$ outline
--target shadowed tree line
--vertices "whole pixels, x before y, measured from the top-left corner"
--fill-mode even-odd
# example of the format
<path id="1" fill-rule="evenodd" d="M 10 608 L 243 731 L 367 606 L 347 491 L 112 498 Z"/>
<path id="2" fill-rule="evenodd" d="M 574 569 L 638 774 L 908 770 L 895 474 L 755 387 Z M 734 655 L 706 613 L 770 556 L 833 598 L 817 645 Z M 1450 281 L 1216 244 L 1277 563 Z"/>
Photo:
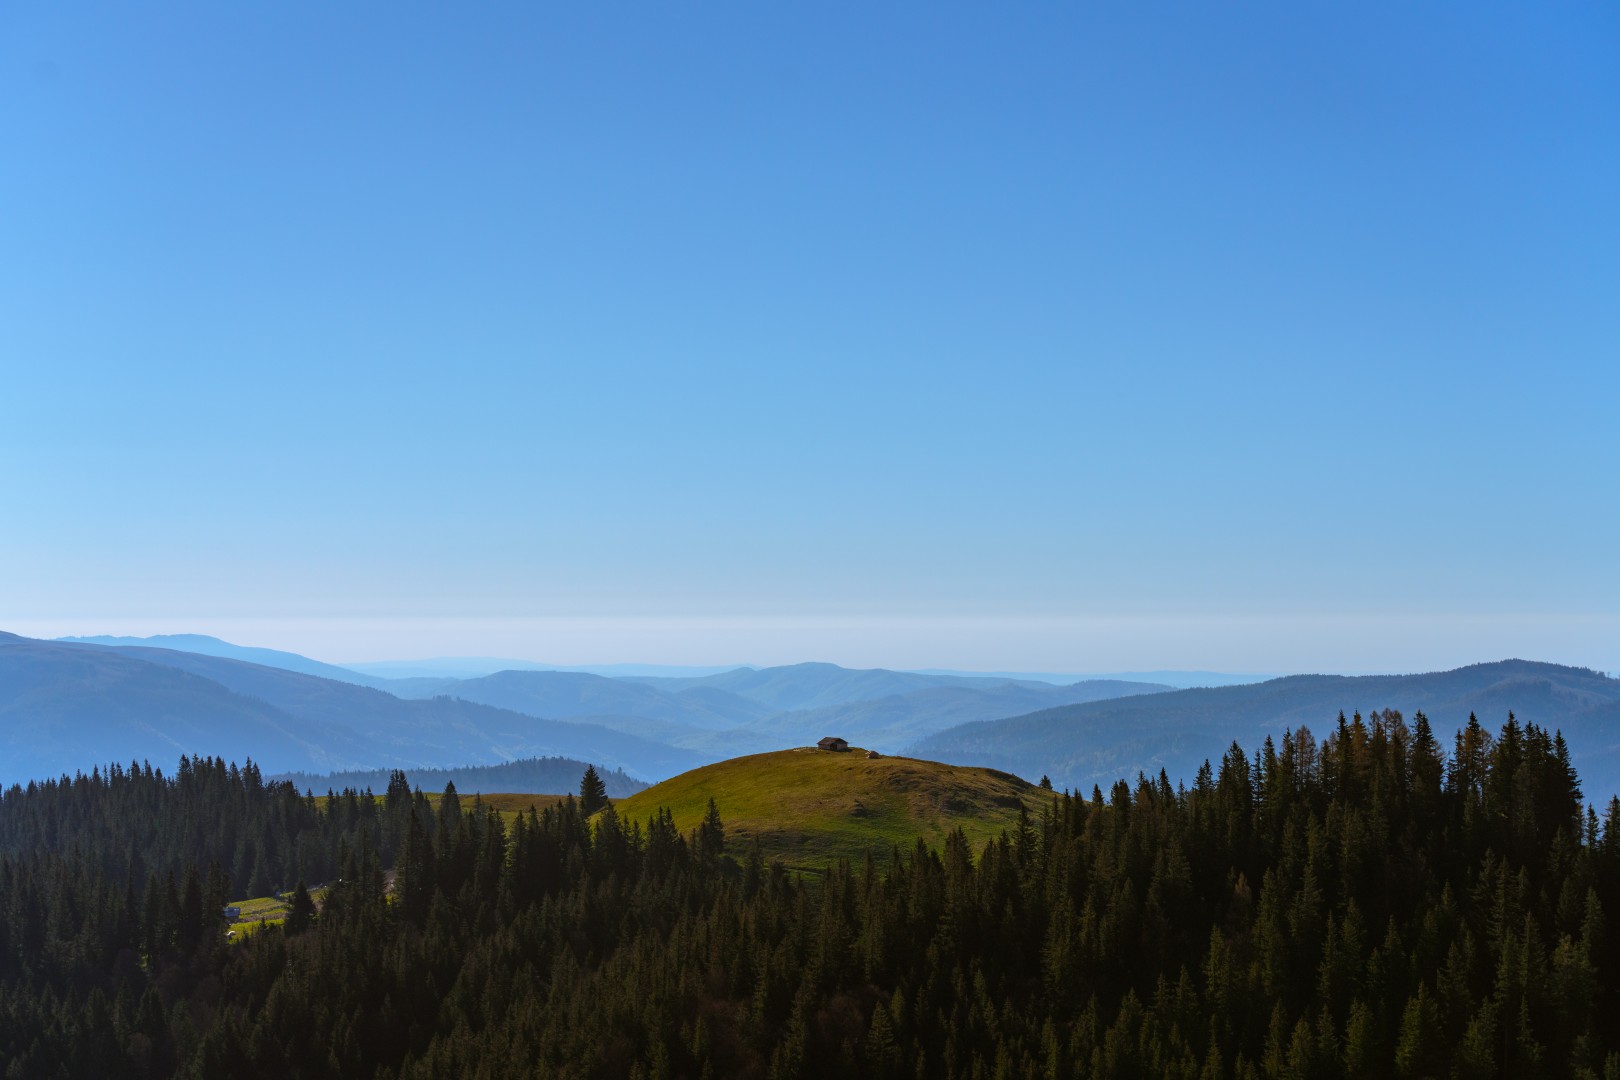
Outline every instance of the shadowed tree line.
<path id="1" fill-rule="evenodd" d="M 1620 964 L 1620 801 L 1587 809 L 1561 736 L 1510 719 L 1494 736 L 1473 718 L 1445 750 L 1424 717 L 1386 713 L 1340 720 L 1322 740 L 1302 728 L 1249 754 L 1235 744 L 1184 786 L 1144 776 L 1089 793 L 1055 793 L 1000 839 L 974 852 L 962 836 L 802 878 L 727 845 L 718 813 L 684 836 L 667 814 L 625 823 L 609 804 L 592 820 L 577 801 L 506 817 L 449 789 L 435 807 L 397 778 L 380 801 L 355 792 L 322 802 L 216 761 L 185 763 L 173 778 L 134 768 L 9 791 L 0 804 L 0 1050 L 8 1075 L 371 1077 L 1159 1077 L 1620 1077 L 1620 1030 L 1613 1025 Z M 227 945 L 216 903 L 263 859 L 280 874 L 336 880 L 322 909 Z"/>

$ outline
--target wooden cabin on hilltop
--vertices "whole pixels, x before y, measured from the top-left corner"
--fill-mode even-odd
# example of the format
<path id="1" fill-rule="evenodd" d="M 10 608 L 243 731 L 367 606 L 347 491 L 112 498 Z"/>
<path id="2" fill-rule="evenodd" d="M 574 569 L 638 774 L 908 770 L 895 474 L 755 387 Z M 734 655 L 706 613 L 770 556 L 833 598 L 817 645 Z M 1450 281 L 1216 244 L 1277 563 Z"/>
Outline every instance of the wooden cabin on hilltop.
<path id="1" fill-rule="evenodd" d="M 847 751 L 849 747 L 847 740 L 841 738 L 828 736 L 820 739 L 817 745 L 819 749 L 833 751 Z"/>

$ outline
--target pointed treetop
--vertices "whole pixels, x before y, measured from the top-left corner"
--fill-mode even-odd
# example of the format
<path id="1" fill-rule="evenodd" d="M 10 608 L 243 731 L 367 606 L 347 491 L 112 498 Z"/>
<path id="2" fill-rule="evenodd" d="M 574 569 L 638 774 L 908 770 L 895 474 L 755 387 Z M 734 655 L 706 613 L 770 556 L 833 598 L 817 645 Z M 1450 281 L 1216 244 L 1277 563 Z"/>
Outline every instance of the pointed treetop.
<path id="1" fill-rule="evenodd" d="M 586 816 L 591 816 L 608 805 L 605 785 L 593 765 L 588 765 L 582 777 L 580 787 L 581 811 Z"/>

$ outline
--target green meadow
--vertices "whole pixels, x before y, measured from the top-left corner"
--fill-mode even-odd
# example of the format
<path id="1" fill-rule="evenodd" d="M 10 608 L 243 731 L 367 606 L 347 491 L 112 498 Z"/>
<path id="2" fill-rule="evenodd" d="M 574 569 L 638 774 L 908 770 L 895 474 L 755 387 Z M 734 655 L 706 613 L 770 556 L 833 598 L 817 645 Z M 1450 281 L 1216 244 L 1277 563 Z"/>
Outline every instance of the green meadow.
<path id="1" fill-rule="evenodd" d="M 1007 773 L 901 757 L 870 758 L 858 747 L 846 752 L 802 748 L 737 758 L 692 770 L 613 804 L 622 820 L 645 823 L 660 807 L 668 808 L 682 833 L 697 828 L 713 798 L 725 828 L 728 852 L 741 859 L 756 840 L 765 856 L 797 869 L 820 870 L 842 857 L 861 859 L 869 850 L 882 861 L 896 844 L 908 852 L 919 836 L 932 846 L 941 847 L 946 835 L 959 827 L 975 849 L 1017 826 L 1021 808 L 1037 819 L 1049 793 Z"/>

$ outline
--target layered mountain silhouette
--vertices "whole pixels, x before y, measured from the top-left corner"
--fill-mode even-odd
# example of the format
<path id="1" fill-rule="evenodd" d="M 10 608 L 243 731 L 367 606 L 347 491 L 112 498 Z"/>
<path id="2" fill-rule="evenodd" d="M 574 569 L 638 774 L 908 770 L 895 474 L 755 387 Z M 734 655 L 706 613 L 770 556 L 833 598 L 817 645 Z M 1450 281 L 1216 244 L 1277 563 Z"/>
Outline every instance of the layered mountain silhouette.
<path id="1" fill-rule="evenodd" d="M 706 685 L 674 690 L 659 689 L 636 680 L 611 678 L 586 673 L 551 671 L 508 671 L 434 686 L 431 692 L 540 716 L 580 718 L 591 717 L 631 717 L 668 722 L 704 730 L 720 730 L 740 726 L 768 715 L 772 710 L 756 702 Z"/>
<path id="2" fill-rule="evenodd" d="M 144 637 L 108 636 L 65 637 L 56 640 L 62 643 L 169 649 L 188 653 L 220 657 L 376 688 L 389 688 L 390 679 L 319 661 L 291 652 L 266 648 L 237 645 L 212 636 L 195 634 L 173 634 Z"/>
<path id="3" fill-rule="evenodd" d="M 321 674 L 333 666 L 276 650 L 255 650 L 189 634 L 160 639 L 187 649 L 110 639 L 46 642 L 0 634 L 0 783 L 67 774 L 113 760 L 171 766 L 181 753 L 256 760 L 266 772 L 323 773 L 490 765 L 535 756 L 562 756 L 653 782 L 708 762 L 810 744 L 827 734 L 888 754 L 902 753 L 962 765 L 987 766 L 1081 790 L 1145 772 L 1190 781 L 1212 746 L 1236 740 L 1252 753 L 1266 736 L 1304 725 L 1324 733 L 1343 711 L 1423 710 L 1444 740 L 1473 713 L 1494 729 L 1513 711 L 1521 720 L 1563 730 L 1592 799 L 1620 792 L 1620 682 L 1586 669 L 1515 660 L 1426 674 L 1356 677 L 1301 675 L 1248 684 L 1181 690 L 1141 681 L 1093 679 L 1066 685 L 1009 677 L 848 669 L 823 662 L 678 676 L 609 676 L 578 671 L 512 670 L 474 677 L 368 678 L 375 687 Z"/>
<path id="4" fill-rule="evenodd" d="M 0 782 L 11 783 L 89 770 L 98 764 L 144 760 L 169 768 L 183 754 L 255 760 L 264 771 L 326 773 L 338 770 L 490 764 L 544 754 L 579 759 L 654 779 L 704 763 L 700 754 L 593 725 L 541 718 L 449 697 L 407 701 L 378 690 L 230 659 L 171 650 L 40 641 L 0 634 Z"/>
<path id="5" fill-rule="evenodd" d="M 1044 707 L 1169 689 L 1151 684 L 1091 681 L 1065 686 L 1029 681 L 840 668 L 835 665 L 813 663 L 692 678 L 610 678 L 580 673 L 549 671 L 510 671 L 449 684 L 435 683 L 428 691 L 526 713 L 588 722 L 703 753 L 711 760 L 805 744 L 832 730 L 882 752 L 899 752 L 919 738 L 963 722 L 1014 715 Z"/>
<path id="6" fill-rule="evenodd" d="M 474 678 L 372 679 L 387 690 L 320 675 L 331 667 L 295 654 L 246 648 L 203 636 L 43 642 L 8 635 L 0 641 L 0 783 L 60 775 L 112 760 L 173 762 L 181 753 L 255 759 L 266 772 L 331 773 L 341 771 L 482 765 L 533 755 L 558 755 L 591 762 L 650 781 L 739 754 L 806 744 L 832 731 L 884 752 L 898 752 L 920 737 L 965 721 L 1013 715 L 1045 706 L 1168 689 L 1150 684 L 1093 681 L 1066 687 L 1033 680 L 851 669 L 816 663 L 688 676 L 609 677 L 576 671 L 512 670 Z M 195 650 L 153 647 L 154 641 L 195 646 Z"/>
<path id="7" fill-rule="evenodd" d="M 879 669 L 847 669 L 834 664 L 814 662 L 760 669 L 744 668 L 698 678 L 637 678 L 629 680 L 665 689 L 704 687 L 719 690 L 757 702 L 773 712 L 811 709 L 883 698 L 929 688 L 952 686 L 971 688 L 999 687 L 1011 683 L 1038 688 L 1052 685 L 1038 681 L 950 674 L 927 674 Z"/>
<path id="8" fill-rule="evenodd" d="M 877 698 L 774 713 L 737 730 L 681 737 L 679 745 L 712 752 L 755 753 L 805 741 L 804 733 L 824 731 L 839 734 L 862 746 L 888 753 L 904 752 L 922 738 L 964 723 L 1009 716 L 1058 705 L 1164 692 L 1165 686 L 1109 680 L 1090 680 L 1067 686 L 1014 681 L 965 680 L 946 685 L 935 685 Z M 983 681 L 986 686 L 967 685 Z"/>

